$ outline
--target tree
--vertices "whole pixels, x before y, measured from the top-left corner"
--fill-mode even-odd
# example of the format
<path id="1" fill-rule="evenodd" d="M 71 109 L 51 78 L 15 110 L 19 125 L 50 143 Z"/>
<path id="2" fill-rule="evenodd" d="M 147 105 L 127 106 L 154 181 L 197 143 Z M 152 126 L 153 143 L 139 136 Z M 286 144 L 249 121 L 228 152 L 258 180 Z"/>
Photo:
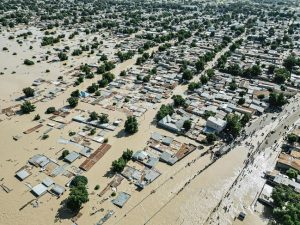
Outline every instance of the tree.
<path id="1" fill-rule="evenodd" d="M 24 62 L 25 65 L 34 65 L 34 62 L 28 59 L 25 59 Z"/>
<path id="2" fill-rule="evenodd" d="M 40 120 L 40 118 L 41 118 L 39 114 L 37 114 L 36 116 L 35 114 L 34 121 Z"/>
<path id="3" fill-rule="evenodd" d="M 72 187 L 84 186 L 88 184 L 88 180 L 85 176 L 78 175 L 76 176 L 75 177 L 71 182 L 70 185 Z"/>
<path id="4" fill-rule="evenodd" d="M 249 122 L 251 118 L 251 114 L 249 113 L 245 113 L 242 118 L 241 121 L 242 126 L 244 126 Z"/>
<path id="5" fill-rule="evenodd" d="M 109 80 L 103 79 L 99 81 L 98 80 L 99 87 L 102 88 L 107 86 L 109 82 L 107 81 Z"/>
<path id="6" fill-rule="evenodd" d="M 97 114 L 94 110 L 92 113 L 91 112 L 89 116 L 91 121 L 97 120 L 99 116 L 98 113 Z"/>
<path id="7" fill-rule="evenodd" d="M 67 207 L 72 210 L 72 211 L 77 212 L 79 211 L 83 203 L 85 203 L 89 201 L 88 194 L 87 190 L 85 186 L 79 186 L 71 188 L 69 198 L 68 196 L 67 203 Z"/>
<path id="8" fill-rule="evenodd" d="M 273 211 L 274 217 L 277 223 L 277 224 L 288 225 L 297 225 L 299 221 L 299 217 L 300 205 L 299 203 L 300 199 L 300 194 L 294 191 L 291 187 L 282 185 L 277 185 L 273 190 L 272 195 L 273 196 L 271 196 L 274 201 L 274 207 Z"/>
<path id="9" fill-rule="evenodd" d="M 299 140 L 297 135 L 293 134 L 289 134 L 288 133 L 287 138 L 288 143 L 293 144 L 293 143 L 298 141 Z"/>
<path id="10" fill-rule="evenodd" d="M 130 160 L 131 160 L 133 153 L 133 151 L 129 149 L 127 149 L 127 150 L 123 152 L 122 157 L 124 160 L 128 162 Z"/>
<path id="11" fill-rule="evenodd" d="M 76 98 L 80 97 L 80 93 L 78 89 L 76 90 L 71 93 L 71 97 L 76 97 Z"/>
<path id="12" fill-rule="evenodd" d="M 275 72 L 274 81 L 279 84 L 281 84 L 286 83 L 284 82 L 290 78 L 290 74 L 288 70 L 284 68 L 279 68 L 275 70 Z"/>
<path id="13" fill-rule="evenodd" d="M 119 160 L 114 160 L 112 163 L 112 170 L 115 172 L 121 173 L 126 165 L 126 160 L 125 162 L 124 158 L 120 157 L 122 158 L 117 159 Z"/>
<path id="14" fill-rule="evenodd" d="M 126 76 L 126 71 L 124 70 L 120 72 L 120 76 Z"/>
<path id="15" fill-rule="evenodd" d="M 90 93 L 94 93 L 98 90 L 99 86 L 95 83 L 92 84 L 92 85 L 87 88 L 87 91 Z"/>
<path id="16" fill-rule="evenodd" d="M 189 131 L 191 128 L 192 123 L 191 122 L 190 120 L 185 120 L 183 124 L 183 127 L 185 131 Z"/>
<path id="17" fill-rule="evenodd" d="M 205 111 L 203 115 L 203 118 L 207 120 L 210 116 L 214 116 L 217 114 L 215 112 L 211 111 Z"/>
<path id="18" fill-rule="evenodd" d="M 265 96 L 264 94 L 260 94 L 256 97 L 258 97 L 258 99 L 262 100 L 263 98 L 264 100 Z"/>
<path id="19" fill-rule="evenodd" d="M 62 61 L 68 60 L 68 57 L 64 52 L 60 52 L 59 51 L 58 56 L 61 62 Z"/>
<path id="20" fill-rule="evenodd" d="M 138 123 L 136 117 L 132 116 L 129 116 L 125 122 L 124 129 L 125 127 L 125 132 L 130 133 L 128 134 L 133 134 L 137 132 L 138 130 Z"/>
<path id="21" fill-rule="evenodd" d="M 286 171 L 286 175 L 291 179 L 293 179 L 297 178 L 298 174 L 299 173 L 295 170 L 291 168 L 290 168 Z"/>
<path id="22" fill-rule="evenodd" d="M 108 115 L 106 114 L 101 114 L 99 117 L 99 124 L 104 124 L 109 122 Z"/>
<path id="23" fill-rule="evenodd" d="M 205 61 L 203 59 L 199 59 L 195 64 L 195 65 L 197 72 L 203 71 L 205 67 Z"/>
<path id="24" fill-rule="evenodd" d="M 46 111 L 46 114 L 50 114 L 55 112 L 56 111 L 55 107 L 48 107 Z"/>
<path id="25" fill-rule="evenodd" d="M 267 71 L 268 74 L 273 74 L 276 68 L 275 65 L 271 64 L 270 64 Z"/>
<path id="26" fill-rule="evenodd" d="M 252 65 L 251 72 L 252 76 L 258 76 L 262 73 L 261 69 L 259 65 L 254 65 L 253 67 Z"/>
<path id="27" fill-rule="evenodd" d="M 185 69 L 187 70 L 184 70 L 182 77 L 183 80 L 191 80 L 193 78 L 193 74 L 191 70 Z"/>
<path id="28" fill-rule="evenodd" d="M 213 143 L 217 140 L 217 136 L 213 133 L 208 133 L 206 136 L 206 142 L 209 144 L 215 144 Z"/>
<path id="29" fill-rule="evenodd" d="M 173 95 L 172 97 L 174 106 L 175 108 L 180 107 L 184 107 L 186 106 L 185 99 L 180 95 Z"/>
<path id="30" fill-rule="evenodd" d="M 207 83 L 209 79 L 206 75 L 202 75 L 200 78 L 200 80 L 203 85 Z"/>
<path id="31" fill-rule="evenodd" d="M 113 81 L 115 78 L 114 74 L 110 72 L 106 72 L 108 73 L 104 73 L 102 76 L 102 79 L 104 79 L 108 81 L 109 83 Z"/>
<path id="32" fill-rule="evenodd" d="M 30 87 L 25 88 L 23 90 L 24 95 L 25 93 L 25 97 L 33 97 L 35 92 L 35 90 Z"/>
<path id="33" fill-rule="evenodd" d="M 232 91 L 236 90 L 238 86 L 237 85 L 235 81 L 236 80 L 232 80 L 229 84 L 229 89 Z"/>
<path id="34" fill-rule="evenodd" d="M 283 65 L 287 70 L 291 72 L 294 66 L 295 66 L 299 63 L 298 62 L 295 56 L 295 55 L 289 55 L 285 60 L 284 58 Z"/>
<path id="35" fill-rule="evenodd" d="M 28 113 L 35 111 L 35 107 L 36 108 L 31 102 L 27 101 L 26 101 L 21 105 L 21 109 L 22 113 L 26 114 L 30 114 Z"/>
<path id="36" fill-rule="evenodd" d="M 78 104 L 79 100 L 78 102 L 78 98 L 74 97 L 71 97 L 67 99 L 68 102 L 71 108 L 75 108 Z"/>
<path id="37" fill-rule="evenodd" d="M 245 102 L 245 98 L 240 98 L 238 101 L 238 103 L 239 105 L 243 105 Z"/>
<path id="38" fill-rule="evenodd" d="M 228 114 L 226 118 L 227 124 L 225 128 L 225 130 L 228 134 L 234 136 L 232 137 L 237 137 L 239 134 L 242 128 L 242 126 L 239 115 L 235 114 Z"/>
<path id="39" fill-rule="evenodd" d="M 170 116 L 174 113 L 174 109 L 172 105 L 163 105 L 165 104 L 161 105 L 160 110 L 157 112 L 156 117 L 157 121 L 159 121 L 165 117 L 165 116 L 170 115 Z"/>
<path id="40" fill-rule="evenodd" d="M 146 83 L 150 81 L 150 75 L 145 76 L 143 78 L 143 82 Z"/>
<path id="41" fill-rule="evenodd" d="M 232 75 L 234 76 L 238 76 L 242 75 L 242 71 L 239 65 L 237 64 L 232 64 L 234 65 L 229 65 L 227 69 L 227 72 Z"/>
<path id="42" fill-rule="evenodd" d="M 200 88 L 200 86 L 201 86 L 199 82 L 191 82 L 190 84 L 189 82 L 188 89 L 190 91 L 194 91 L 196 89 Z"/>
<path id="43" fill-rule="evenodd" d="M 214 70 L 212 69 L 208 69 L 206 72 L 206 73 L 208 77 L 209 78 L 213 77 L 215 74 Z"/>
<path id="44" fill-rule="evenodd" d="M 287 103 L 287 101 L 284 96 L 283 93 L 277 94 L 279 93 L 273 92 L 269 94 L 269 103 L 271 107 L 280 107 Z"/>
<path id="45" fill-rule="evenodd" d="M 64 150 L 62 153 L 61 157 L 64 158 L 68 155 L 69 155 L 69 150 Z"/>

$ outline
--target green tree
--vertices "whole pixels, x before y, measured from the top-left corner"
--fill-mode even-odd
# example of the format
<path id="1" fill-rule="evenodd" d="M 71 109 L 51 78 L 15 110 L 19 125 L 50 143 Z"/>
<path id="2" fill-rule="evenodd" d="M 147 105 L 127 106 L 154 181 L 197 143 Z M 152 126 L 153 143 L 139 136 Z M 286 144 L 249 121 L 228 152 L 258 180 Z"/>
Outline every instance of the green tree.
<path id="1" fill-rule="evenodd" d="M 298 141 L 299 140 L 297 135 L 293 134 L 289 134 L 288 133 L 287 138 L 288 143 L 293 144 L 293 143 Z"/>
<path id="2" fill-rule="evenodd" d="M 261 69 L 259 65 L 254 65 L 253 67 L 252 65 L 251 72 L 252 76 L 258 76 L 262 73 Z"/>
<path id="3" fill-rule="evenodd" d="M 270 64 L 267 71 L 268 74 L 273 74 L 276 68 L 275 65 L 271 64 Z"/>
<path id="4" fill-rule="evenodd" d="M 64 52 L 60 52 L 59 51 L 58 56 L 61 62 L 62 61 L 68 60 L 68 57 Z"/>
<path id="5" fill-rule="evenodd" d="M 34 120 L 36 121 L 41 119 L 39 118 L 41 118 L 39 114 L 35 115 Z"/>
<path id="6" fill-rule="evenodd" d="M 284 58 L 283 65 L 287 70 L 291 72 L 294 66 L 296 66 L 298 64 L 298 60 L 296 59 L 295 55 L 289 55 L 285 60 Z"/>
<path id="7" fill-rule="evenodd" d="M 23 93 L 25 94 L 25 97 L 33 97 L 35 92 L 34 89 L 30 88 L 32 87 L 28 87 L 23 89 Z"/>
<path id="8" fill-rule="evenodd" d="M 187 80 L 191 80 L 193 78 L 193 74 L 191 70 L 185 69 L 187 70 L 184 70 L 182 77 L 182 79 Z"/>
<path id="9" fill-rule="evenodd" d="M 109 122 L 108 115 L 106 114 L 101 114 L 99 117 L 99 124 L 104 124 Z"/>
<path id="10" fill-rule="evenodd" d="M 92 84 L 92 85 L 87 88 L 88 93 L 95 93 L 99 88 L 99 86 L 95 83 Z"/>
<path id="11" fill-rule="evenodd" d="M 240 98 L 238 101 L 238 103 L 239 105 L 243 105 L 245 102 L 245 98 Z"/>
<path id="12" fill-rule="evenodd" d="M 241 121 L 242 126 L 244 126 L 249 122 L 251 118 L 251 114 L 249 113 L 245 113 L 242 118 Z"/>
<path id="13" fill-rule="evenodd" d="M 87 190 L 85 186 L 78 186 L 71 188 L 69 198 L 68 196 L 67 203 L 67 207 L 73 211 L 76 212 L 78 212 L 82 206 L 82 204 L 83 204 L 89 201 L 88 194 Z"/>
<path id="14" fill-rule="evenodd" d="M 64 150 L 62 153 L 61 157 L 64 158 L 68 155 L 69 155 L 70 151 L 69 153 L 69 150 Z"/>
<path id="15" fill-rule="evenodd" d="M 192 123 L 190 120 L 185 120 L 183 124 L 183 127 L 185 131 L 189 131 L 191 129 Z"/>
<path id="16" fill-rule="evenodd" d="M 34 65 L 34 62 L 28 59 L 25 59 L 24 62 L 25 65 Z"/>
<path id="17" fill-rule="evenodd" d="M 150 75 L 145 76 L 143 78 L 143 82 L 146 83 L 150 81 Z"/>
<path id="18" fill-rule="evenodd" d="M 28 113 L 35 111 L 35 107 L 36 108 L 31 102 L 27 101 L 26 101 L 21 105 L 21 109 L 22 113 L 26 114 L 30 114 Z"/>
<path id="19" fill-rule="evenodd" d="M 127 150 L 123 152 L 122 157 L 124 160 L 128 162 L 130 160 L 131 160 L 133 153 L 133 151 L 129 149 L 127 149 Z"/>
<path id="20" fill-rule="evenodd" d="M 242 126 L 239 115 L 235 114 L 228 114 L 226 118 L 227 124 L 225 128 L 225 130 L 226 132 L 234 137 L 237 137 L 239 134 L 242 128 Z"/>
<path id="21" fill-rule="evenodd" d="M 205 67 L 205 61 L 203 59 L 199 59 L 195 64 L 195 65 L 197 72 L 203 71 Z"/>
<path id="22" fill-rule="evenodd" d="M 165 104 L 161 105 L 160 110 L 157 112 L 156 117 L 157 121 L 159 121 L 165 117 L 165 116 L 169 115 L 171 116 L 174 112 L 174 107 L 173 109 L 172 105 L 163 105 Z"/>
<path id="23" fill-rule="evenodd" d="M 273 92 L 269 94 L 269 103 L 271 107 L 282 107 L 285 103 L 286 105 L 287 101 L 284 96 L 283 93 L 279 93 L 279 94 L 275 92 Z"/>
<path id="24" fill-rule="evenodd" d="M 126 71 L 124 70 L 120 72 L 120 76 L 126 76 Z"/>
<path id="25" fill-rule="evenodd" d="M 46 111 L 46 114 L 50 114 L 55 112 L 56 110 L 56 108 L 54 107 L 48 107 Z"/>
<path id="26" fill-rule="evenodd" d="M 206 142 L 209 144 L 215 144 L 213 143 L 217 140 L 217 136 L 213 133 L 208 133 L 206 136 Z"/>
<path id="27" fill-rule="evenodd" d="M 132 116 L 129 116 L 125 122 L 125 123 L 124 127 L 126 132 L 130 134 L 133 134 L 137 132 L 138 130 L 138 123 L 136 117 Z"/>
<path id="28" fill-rule="evenodd" d="M 87 177 L 79 175 L 77 175 L 71 182 L 70 184 L 72 188 L 73 187 L 84 186 L 88 184 L 88 180 Z"/>
<path id="29" fill-rule="evenodd" d="M 263 98 L 264 100 L 265 96 L 264 94 L 260 94 L 256 97 L 258 97 L 258 99 L 262 100 Z"/>
<path id="30" fill-rule="evenodd" d="M 200 86 L 201 86 L 199 82 L 191 82 L 190 84 L 189 82 L 188 89 L 190 91 L 194 91 L 196 89 L 200 88 Z"/>
<path id="31" fill-rule="evenodd" d="M 112 163 L 112 168 L 114 172 L 116 172 L 121 173 L 125 167 L 126 166 L 126 162 L 124 158 L 120 157 L 122 158 L 117 159 L 119 160 L 114 160 Z"/>
<path id="32" fill-rule="evenodd" d="M 208 78 L 212 78 L 215 74 L 214 69 L 208 69 L 206 72 L 206 73 L 208 77 Z"/>
<path id="33" fill-rule="evenodd" d="M 284 68 L 279 68 L 275 70 L 275 72 L 274 81 L 279 84 L 283 84 L 284 82 L 290 78 L 290 74 L 288 70 Z"/>
<path id="34" fill-rule="evenodd" d="M 90 113 L 89 117 L 91 121 L 97 120 L 99 116 L 98 113 L 97 114 L 94 110 L 92 113 Z"/>
<path id="35" fill-rule="evenodd" d="M 295 170 L 291 168 L 290 168 L 286 171 L 286 175 L 291 179 L 293 179 L 297 178 L 298 174 L 299 173 Z"/>
<path id="36" fill-rule="evenodd" d="M 288 225 L 298 225 L 299 221 L 300 201 L 300 194 L 296 192 L 290 187 L 281 185 L 277 185 L 273 190 L 272 194 L 272 198 L 274 202 L 273 214 L 277 224 Z"/>
<path id="37" fill-rule="evenodd" d="M 203 85 L 206 84 L 208 84 L 206 83 L 210 80 L 209 79 L 206 75 L 202 75 L 200 78 L 200 80 Z"/>
<path id="38" fill-rule="evenodd" d="M 235 80 L 232 80 L 229 84 L 229 88 L 231 91 L 235 91 L 237 88 L 238 87 Z"/>
<path id="39" fill-rule="evenodd" d="M 80 93 L 78 89 L 76 90 L 71 93 L 71 97 L 76 97 L 76 98 L 80 97 Z"/>
<path id="40" fill-rule="evenodd" d="M 78 102 L 78 98 L 74 97 L 71 97 L 67 99 L 68 102 L 71 108 L 75 108 L 78 104 L 79 100 Z"/>
<path id="41" fill-rule="evenodd" d="M 178 108 L 176 107 L 185 107 L 186 105 L 185 99 L 180 95 L 174 95 L 172 96 L 174 107 Z"/>

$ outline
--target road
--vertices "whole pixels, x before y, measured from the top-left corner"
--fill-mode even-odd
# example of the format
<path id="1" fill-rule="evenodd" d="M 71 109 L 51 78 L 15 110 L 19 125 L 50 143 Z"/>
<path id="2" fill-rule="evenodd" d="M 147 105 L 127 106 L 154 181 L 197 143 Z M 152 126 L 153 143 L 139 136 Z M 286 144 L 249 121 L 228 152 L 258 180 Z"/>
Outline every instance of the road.
<path id="1" fill-rule="evenodd" d="M 285 134 L 292 130 L 299 118 L 300 111 L 299 96 L 298 94 L 285 108 L 281 113 L 274 113 L 263 116 L 261 120 L 257 120 L 252 126 L 253 127 L 257 126 L 258 131 L 263 130 L 265 126 L 270 126 L 266 131 L 269 132 L 260 134 L 265 137 L 262 141 L 258 141 L 258 137 L 257 134 L 252 135 L 247 145 L 251 145 L 254 147 L 249 151 L 250 157 L 245 160 L 245 165 L 227 191 L 220 200 L 216 206 L 211 212 L 206 221 L 206 224 L 226 224 L 231 223 L 233 218 L 237 216 L 239 212 L 248 210 L 253 211 L 253 208 L 259 194 L 265 183 L 265 179 L 263 179 L 264 171 L 271 170 L 274 168 L 278 155 L 281 151 L 281 145 L 284 141 L 283 138 Z M 276 121 L 271 119 L 276 116 Z"/>

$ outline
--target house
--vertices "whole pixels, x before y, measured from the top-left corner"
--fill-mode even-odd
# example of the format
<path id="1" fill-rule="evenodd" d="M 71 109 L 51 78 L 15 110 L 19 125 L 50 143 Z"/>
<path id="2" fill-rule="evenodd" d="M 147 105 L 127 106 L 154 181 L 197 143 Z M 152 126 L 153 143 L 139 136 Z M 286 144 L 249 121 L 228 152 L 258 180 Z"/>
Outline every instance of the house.
<path id="1" fill-rule="evenodd" d="M 148 154 L 144 151 L 138 151 L 134 153 L 132 157 L 134 160 L 141 161 L 146 160 L 144 159 L 148 158 Z"/>
<path id="2" fill-rule="evenodd" d="M 76 152 L 72 151 L 74 152 L 69 153 L 64 159 L 66 162 L 71 163 L 75 161 L 80 155 Z"/>
<path id="3" fill-rule="evenodd" d="M 285 171 L 291 168 L 299 172 L 300 172 L 300 159 L 298 159 L 286 154 L 280 154 L 277 161 L 276 166 L 277 169 Z"/>
<path id="4" fill-rule="evenodd" d="M 122 192 L 120 193 L 119 194 L 116 199 L 112 200 L 112 203 L 121 208 L 122 208 L 129 199 L 132 196 L 124 192 Z"/>
<path id="5" fill-rule="evenodd" d="M 16 177 L 20 180 L 23 181 L 24 180 L 32 174 L 25 169 L 22 170 L 21 170 L 16 173 Z"/>
<path id="6" fill-rule="evenodd" d="M 206 126 L 206 127 L 212 129 L 216 132 L 218 133 L 220 132 L 226 127 L 227 123 L 226 121 L 219 118 L 218 118 L 211 116 L 207 119 Z"/>
<path id="7" fill-rule="evenodd" d="M 180 133 L 182 131 L 184 122 L 186 120 L 188 120 L 188 118 L 184 118 L 184 117 L 178 120 L 172 119 L 171 116 L 168 115 L 162 119 L 158 122 L 158 126 L 159 126 L 165 129 L 175 133 Z"/>
<path id="8" fill-rule="evenodd" d="M 51 191 L 52 193 L 58 196 L 58 197 L 62 195 L 66 190 L 63 186 L 56 184 L 52 187 Z"/>
<path id="9" fill-rule="evenodd" d="M 34 195 L 38 197 L 46 193 L 47 192 L 47 188 L 46 186 L 42 184 L 37 184 L 39 185 L 34 186 L 31 191 Z"/>

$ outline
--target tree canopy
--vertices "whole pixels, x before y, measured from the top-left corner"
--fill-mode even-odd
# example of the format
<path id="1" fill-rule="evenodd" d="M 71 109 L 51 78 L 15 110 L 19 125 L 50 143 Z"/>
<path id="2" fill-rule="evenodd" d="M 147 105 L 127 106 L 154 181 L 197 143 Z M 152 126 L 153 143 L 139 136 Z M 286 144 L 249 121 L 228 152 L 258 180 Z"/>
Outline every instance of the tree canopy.
<path id="1" fill-rule="evenodd" d="M 36 108 L 31 102 L 27 101 L 26 101 L 21 105 L 21 109 L 22 113 L 26 114 L 30 114 L 28 113 L 35 111 L 35 107 Z"/>
<path id="2" fill-rule="evenodd" d="M 125 122 L 125 123 L 124 127 L 126 132 L 130 134 L 133 134 L 137 132 L 138 130 L 138 123 L 136 117 L 132 116 L 129 116 Z"/>

